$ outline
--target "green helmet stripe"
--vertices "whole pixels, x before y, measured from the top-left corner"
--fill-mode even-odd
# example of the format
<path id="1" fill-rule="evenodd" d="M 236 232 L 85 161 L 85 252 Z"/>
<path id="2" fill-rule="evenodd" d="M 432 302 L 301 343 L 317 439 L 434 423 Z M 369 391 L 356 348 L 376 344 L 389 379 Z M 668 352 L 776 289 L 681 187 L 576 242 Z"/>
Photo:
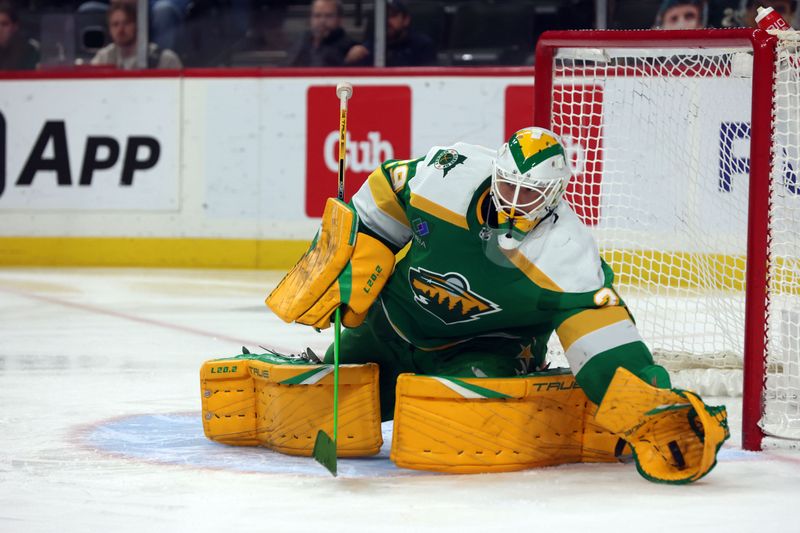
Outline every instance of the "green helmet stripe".
<path id="1" fill-rule="evenodd" d="M 565 155 L 563 147 L 557 143 L 542 150 L 525 159 L 523 152 L 519 142 L 515 136 L 509 143 L 509 149 L 514 160 L 519 170 L 523 173 L 527 172 L 543 161 L 557 155 Z"/>

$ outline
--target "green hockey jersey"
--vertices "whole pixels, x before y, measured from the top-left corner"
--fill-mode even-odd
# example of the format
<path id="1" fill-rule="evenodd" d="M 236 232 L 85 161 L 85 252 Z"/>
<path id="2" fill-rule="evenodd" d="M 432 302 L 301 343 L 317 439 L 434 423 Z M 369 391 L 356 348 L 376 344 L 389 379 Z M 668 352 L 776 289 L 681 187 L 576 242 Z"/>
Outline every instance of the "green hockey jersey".
<path id="1" fill-rule="evenodd" d="M 593 237 L 565 201 L 533 229 L 515 250 L 502 251 L 494 239 L 489 222 L 490 186 L 494 151 L 480 146 L 459 143 L 445 147 L 433 147 L 423 159 L 387 161 L 374 171 L 351 200 L 360 218 L 360 228 L 397 249 L 410 244 L 378 300 L 396 333 L 418 348 L 433 350 L 478 337 L 520 335 L 536 337 L 557 331 L 572 369 L 576 374 L 592 357 L 615 350 L 624 358 L 625 352 L 635 346 L 636 352 L 647 351 L 629 314 L 612 287 L 613 272 L 601 259 Z"/>

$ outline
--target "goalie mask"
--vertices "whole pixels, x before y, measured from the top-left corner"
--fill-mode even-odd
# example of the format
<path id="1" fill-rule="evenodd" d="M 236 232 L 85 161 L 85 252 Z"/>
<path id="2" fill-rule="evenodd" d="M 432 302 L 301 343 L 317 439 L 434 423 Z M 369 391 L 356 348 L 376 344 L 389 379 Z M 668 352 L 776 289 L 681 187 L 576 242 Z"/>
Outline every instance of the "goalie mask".
<path id="1" fill-rule="evenodd" d="M 491 189 L 493 202 L 498 214 L 498 244 L 505 249 L 515 249 L 522 240 L 537 224 L 557 207 L 565 191 L 571 175 L 561 140 L 552 132 L 543 128 L 529 127 L 515 132 L 499 150 L 493 166 Z"/>

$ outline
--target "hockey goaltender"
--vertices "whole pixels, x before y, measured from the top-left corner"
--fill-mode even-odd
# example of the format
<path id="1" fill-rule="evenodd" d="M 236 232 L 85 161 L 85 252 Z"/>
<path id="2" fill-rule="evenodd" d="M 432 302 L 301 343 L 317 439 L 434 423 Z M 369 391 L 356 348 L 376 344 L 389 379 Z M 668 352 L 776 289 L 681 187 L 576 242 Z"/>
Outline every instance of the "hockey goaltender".
<path id="1" fill-rule="evenodd" d="M 638 332 L 629 309 L 613 287 L 614 273 L 601 257 L 591 235 L 562 197 L 571 177 L 562 142 L 552 131 L 531 127 L 518 131 L 497 151 L 465 143 L 435 147 L 420 159 L 386 161 L 371 174 L 349 203 L 329 198 L 320 229 L 310 248 L 266 300 L 270 308 L 283 320 L 326 329 L 338 307 L 345 329 L 339 342 L 341 360 L 337 455 L 344 457 L 372 455 L 381 448 L 380 420 L 394 420 L 391 455 L 397 466 L 447 472 L 495 472 L 566 463 L 622 461 L 632 456 L 641 475 L 655 482 L 688 483 L 700 479 L 714 467 L 718 450 L 729 435 L 725 408 L 708 406 L 693 392 L 671 388 L 669 375 L 653 358 Z M 288 454 L 311 455 L 316 430 L 332 428 L 333 345 L 321 361 L 310 349 L 298 355 L 249 354 L 206 362 L 201 370 L 204 428 L 208 438 L 233 445 L 262 445 Z M 570 369 L 548 369 L 546 343 L 554 331 L 564 348 Z"/>

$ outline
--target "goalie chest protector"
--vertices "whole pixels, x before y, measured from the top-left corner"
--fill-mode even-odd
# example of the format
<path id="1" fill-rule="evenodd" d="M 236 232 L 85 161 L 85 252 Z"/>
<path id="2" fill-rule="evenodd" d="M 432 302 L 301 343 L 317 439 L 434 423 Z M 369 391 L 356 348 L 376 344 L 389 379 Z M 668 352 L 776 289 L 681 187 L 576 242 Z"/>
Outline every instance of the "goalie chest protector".
<path id="1" fill-rule="evenodd" d="M 526 238 L 515 252 L 500 260 L 487 254 L 486 235 L 484 207 L 489 197 L 494 152 L 482 147 L 458 143 L 450 147 L 434 147 L 424 159 L 409 163 L 408 178 L 403 184 L 393 184 L 413 233 L 407 254 L 398 264 L 381 297 L 389 320 L 398 332 L 416 346 L 433 349 L 461 339 L 499 331 L 522 329 L 528 334 L 539 334 L 554 328 L 553 319 L 561 319 L 573 308 L 594 307 L 593 296 L 596 291 L 612 285 L 613 273 L 603 265 L 593 238 L 567 204 L 563 201 L 553 214 L 541 222 Z"/>

